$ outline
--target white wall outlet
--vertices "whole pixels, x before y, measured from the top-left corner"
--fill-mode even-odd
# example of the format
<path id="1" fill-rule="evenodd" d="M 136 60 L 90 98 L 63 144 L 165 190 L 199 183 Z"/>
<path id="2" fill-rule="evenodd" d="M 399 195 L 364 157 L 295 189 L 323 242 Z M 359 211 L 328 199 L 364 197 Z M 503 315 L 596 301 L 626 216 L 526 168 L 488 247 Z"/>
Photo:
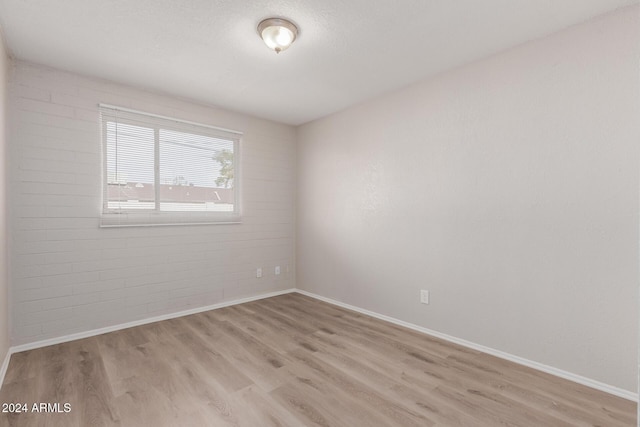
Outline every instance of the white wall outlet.
<path id="1" fill-rule="evenodd" d="M 429 291 L 427 290 L 421 290 L 420 293 L 420 302 L 423 304 L 429 304 Z"/>
<path id="2" fill-rule="evenodd" d="M 280 266 L 275 266 L 275 275 L 280 275 L 281 271 Z"/>
<path id="3" fill-rule="evenodd" d="M 257 278 L 261 278 L 263 273 L 262 270 L 262 268 L 257 268 L 256 272 L 256 276 Z"/>

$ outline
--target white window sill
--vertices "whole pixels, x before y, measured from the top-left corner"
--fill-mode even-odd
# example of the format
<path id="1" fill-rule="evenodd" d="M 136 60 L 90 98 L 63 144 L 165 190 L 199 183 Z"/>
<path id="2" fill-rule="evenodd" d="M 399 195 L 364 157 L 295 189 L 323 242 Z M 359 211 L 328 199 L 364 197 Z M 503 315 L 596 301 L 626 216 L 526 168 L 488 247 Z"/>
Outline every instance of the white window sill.
<path id="1" fill-rule="evenodd" d="M 237 224 L 242 224 L 239 214 L 219 215 L 204 215 L 200 213 L 164 212 L 133 213 L 129 212 L 124 212 L 120 213 L 102 213 L 99 228 L 141 227 L 170 226 L 220 225 Z"/>

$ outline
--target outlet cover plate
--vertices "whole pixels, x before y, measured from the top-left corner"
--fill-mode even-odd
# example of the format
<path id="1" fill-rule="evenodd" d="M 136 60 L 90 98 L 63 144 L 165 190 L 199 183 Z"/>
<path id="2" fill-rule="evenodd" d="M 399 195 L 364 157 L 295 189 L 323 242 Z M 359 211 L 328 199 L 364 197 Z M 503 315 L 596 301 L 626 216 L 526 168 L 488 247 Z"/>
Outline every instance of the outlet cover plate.
<path id="1" fill-rule="evenodd" d="M 421 290 L 420 293 L 420 302 L 423 304 L 429 304 L 429 291 L 427 290 Z"/>

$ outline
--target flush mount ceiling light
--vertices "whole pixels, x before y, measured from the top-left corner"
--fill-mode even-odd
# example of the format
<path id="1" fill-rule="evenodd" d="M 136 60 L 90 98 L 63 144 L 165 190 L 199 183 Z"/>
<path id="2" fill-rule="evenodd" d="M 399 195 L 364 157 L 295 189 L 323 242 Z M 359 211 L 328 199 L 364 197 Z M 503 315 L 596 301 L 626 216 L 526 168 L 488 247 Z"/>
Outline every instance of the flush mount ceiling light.
<path id="1" fill-rule="evenodd" d="M 267 46 L 272 49 L 277 53 L 286 50 L 293 42 L 295 40 L 298 33 L 298 28 L 291 22 L 285 19 L 279 18 L 269 18 L 259 22 L 257 29 L 259 34 Z"/>

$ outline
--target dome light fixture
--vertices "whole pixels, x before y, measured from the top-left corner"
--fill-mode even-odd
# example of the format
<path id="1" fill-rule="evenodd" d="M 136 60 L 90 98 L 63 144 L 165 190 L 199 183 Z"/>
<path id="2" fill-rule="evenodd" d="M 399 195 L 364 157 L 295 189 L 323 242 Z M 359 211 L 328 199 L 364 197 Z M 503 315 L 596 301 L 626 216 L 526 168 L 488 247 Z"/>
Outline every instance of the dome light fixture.
<path id="1" fill-rule="evenodd" d="M 259 22 L 257 29 L 259 34 L 266 45 L 277 53 L 285 50 L 293 43 L 296 38 L 298 33 L 298 29 L 294 23 L 282 18 L 269 18 Z"/>

